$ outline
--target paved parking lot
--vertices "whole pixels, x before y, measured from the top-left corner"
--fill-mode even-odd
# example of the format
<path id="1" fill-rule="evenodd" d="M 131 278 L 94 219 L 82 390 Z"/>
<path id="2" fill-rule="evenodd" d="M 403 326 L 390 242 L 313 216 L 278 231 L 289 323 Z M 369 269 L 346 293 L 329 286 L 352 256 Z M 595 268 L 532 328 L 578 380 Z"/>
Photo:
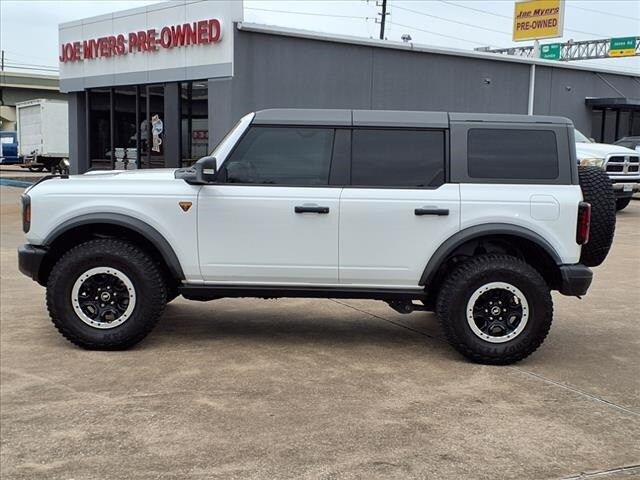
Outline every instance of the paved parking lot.
<path id="1" fill-rule="evenodd" d="M 640 474 L 640 200 L 619 214 L 615 246 L 605 265 L 597 269 L 592 291 L 582 300 L 555 295 L 556 319 L 546 343 L 530 358 L 513 367 L 489 367 L 467 363 L 445 343 L 432 313 L 397 314 L 380 302 L 334 300 L 224 300 L 196 304 L 179 299 L 169 305 L 156 330 L 139 346 L 128 352 L 87 352 L 68 344 L 49 323 L 44 304 L 44 290 L 17 272 L 15 247 L 24 240 L 19 225 L 19 188 L 0 187 L 1 229 L 0 363 L 1 367 L 1 475 L 3 479 L 210 478 L 274 479 L 279 478 L 362 479 L 429 478 L 473 479 L 524 478 L 631 478 Z"/>

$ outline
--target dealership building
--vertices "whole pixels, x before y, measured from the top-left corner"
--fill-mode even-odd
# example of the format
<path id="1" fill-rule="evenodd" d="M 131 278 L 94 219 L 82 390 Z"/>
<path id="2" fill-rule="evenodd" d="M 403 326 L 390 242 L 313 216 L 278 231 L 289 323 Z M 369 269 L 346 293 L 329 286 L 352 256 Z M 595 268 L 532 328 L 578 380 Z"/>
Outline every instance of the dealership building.
<path id="1" fill-rule="evenodd" d="M 60 91 L 68 93 L 71 171 L 84 172 L 91 168 L 124 168 L 177 167 L 187 165 L 207 154 L 241 116 L 250 111 L 277 107 L 446 111 L 558 115 L 570 118 L 584 134 L 608 143 L 627 135 L 640 135 L 640 76 L 549 60 L 536 60 L 475 51 L 445 49 L 400 42 L 374 40 L 244 23 L 242 1 L 184 0 L 161 3 L 59 25 Z"/>

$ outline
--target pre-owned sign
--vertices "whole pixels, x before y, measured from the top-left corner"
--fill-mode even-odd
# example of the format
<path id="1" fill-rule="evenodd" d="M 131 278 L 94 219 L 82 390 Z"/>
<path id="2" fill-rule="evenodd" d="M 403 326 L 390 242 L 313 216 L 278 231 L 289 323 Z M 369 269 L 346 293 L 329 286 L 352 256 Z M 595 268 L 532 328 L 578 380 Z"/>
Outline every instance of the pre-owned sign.
<path id="1" fill-rule="evenodd" d="M 523 1 L 516 1 L 514 10 L 513 33 L 513 41 L 519 41 L 538 39 L 562 37 L 563 33 L 564 9 L 564 0 L 525 0 Z"/>
<path id="2" fill-rule="evenodd" d="M 61 91 L 68 92 L 95 88 L 221 78 L 233 77 L 234 43 L 233 24 L 243 20 L 243 4 L 241 0 L 170 0 L 89 18 L 67 22 L 59 25 L 59 66 Z"/>
<path id="3" fill-rule="evenodd" d="M 221 23 L 217 18 L 178 25 L 165 26 L 160 29 L 148 29 L 144 31 L 131 32 L 124 34 L 113 35 L 62 44 L 59 58 L 60 62 L 78 61 L 124 55 L 128 53 L 143 52 L 152 52 L 162 48 L 167 49 L 192 45 L 210 44 L 219 42 L 222 37 Z"/>

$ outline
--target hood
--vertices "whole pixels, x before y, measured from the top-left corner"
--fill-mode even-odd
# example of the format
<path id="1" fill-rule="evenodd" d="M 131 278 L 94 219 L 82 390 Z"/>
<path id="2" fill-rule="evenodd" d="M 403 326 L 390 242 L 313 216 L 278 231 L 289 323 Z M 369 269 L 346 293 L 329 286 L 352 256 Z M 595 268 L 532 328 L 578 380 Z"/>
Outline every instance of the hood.
<path id="1" fill-rule="evenodd" d="M 612 154 L 624 155 L 625 156 L 629 155 L 638 156 L 637 152 L 628 148 L 616 145 L 597 143 L 576 143 L 576 154 L 579 160 L 587 158 L 604 158 Z"/>
<path id="2" fill-rule="evenodd" d="M 81 175 L 71 175 L 69 178 L 73 180 L 83 180 L 96 181 L 115 180 L 120 181 L 133 180 L 137 181 L 152 180 L 165 180 L 174 179 L 175 168 L 163 168 L 161 169 L 157 169 L 121 170 L 101 170 L 91 171 Z"/>

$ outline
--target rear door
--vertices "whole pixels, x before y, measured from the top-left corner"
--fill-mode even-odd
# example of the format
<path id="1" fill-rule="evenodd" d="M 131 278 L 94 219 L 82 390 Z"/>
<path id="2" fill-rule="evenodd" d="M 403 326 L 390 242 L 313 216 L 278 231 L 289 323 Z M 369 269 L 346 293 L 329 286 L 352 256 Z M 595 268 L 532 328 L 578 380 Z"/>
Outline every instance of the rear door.
<path id="1" fill-rule="evenodd" d="M 459 185 L 445 183 L 447 142 L 446 129 L 416 129 L 354 128 L 352 134 L 351 184 L 343 190 L 340 201 L 340 284 L 391 287 L 416 287 L 428 260 L 442 242 L 459 230 L 460 210 Z"/>
<path id="2" fill-rule="evenodd" d="M 219 183 L 203 186 L 199 195 L 198 224 L 199 251 L 201 270 L 205 282 L 253 284 L 338 284 L 338 224 L 340 187 L 329 185 L 335 129 L 325 127 L 252 126 L 221 167 Z"/>

